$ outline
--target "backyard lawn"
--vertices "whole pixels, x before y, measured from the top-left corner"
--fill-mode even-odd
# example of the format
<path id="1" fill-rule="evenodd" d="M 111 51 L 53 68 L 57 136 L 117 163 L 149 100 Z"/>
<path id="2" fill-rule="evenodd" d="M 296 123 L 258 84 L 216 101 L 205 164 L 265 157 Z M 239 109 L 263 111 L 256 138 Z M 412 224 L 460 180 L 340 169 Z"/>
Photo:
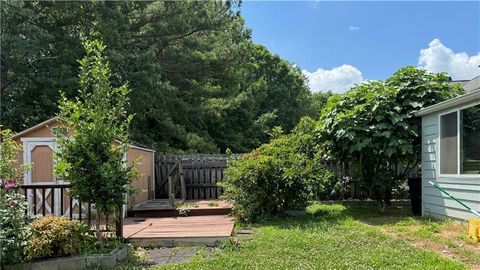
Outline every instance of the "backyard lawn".
<path id="1" fill-rule="evenodd" d="M 334 205 L 314 204 L 308 208 L 308 215 L 303 218 L 278 218 L 253 226 L 254 236 L 253 240 L 241 240 L 239 244 L 227 244 L 221 251 L 206 255 L 201 248 L 191 262 L 187 263 L 168 264 L 154 269 L 467 269 L 471 268 L 476 269 L 476 265 L 480 265 L 480 256 L 479 245 L 468 241 L 463 235 L 463 225 L 449 221 L 436 221 L 409 217 L 409 211 L 402 207 L 395 207 L 385 214 L 379 214 L 374 207 L 333 204 Z"/>

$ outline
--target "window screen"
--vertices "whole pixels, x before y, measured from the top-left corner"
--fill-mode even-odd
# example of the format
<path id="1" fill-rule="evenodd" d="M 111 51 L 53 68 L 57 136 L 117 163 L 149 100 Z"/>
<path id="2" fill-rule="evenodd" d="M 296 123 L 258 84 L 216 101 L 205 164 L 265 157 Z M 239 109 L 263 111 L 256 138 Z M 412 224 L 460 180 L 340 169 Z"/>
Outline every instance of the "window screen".
<path id="1" fill-rule="evenodd" d="M 460 145 L 461 155 L 460 153 L 461 174 L 480 174 L 480 105 L 461 110 L 460 115 L 461 122 L 460 123 L 461 128 L 460 129 Z"/>
<path id="2" fill-rule="evenodd" d="M 457 127 L 457 111 L 449 114 L 443 115 L 441 117 L 440 123 L 441 128 L 440 135 L 440 168 L 441 174 L 457 174 L 458 162 L 457 164 L 458 156 Z"/>

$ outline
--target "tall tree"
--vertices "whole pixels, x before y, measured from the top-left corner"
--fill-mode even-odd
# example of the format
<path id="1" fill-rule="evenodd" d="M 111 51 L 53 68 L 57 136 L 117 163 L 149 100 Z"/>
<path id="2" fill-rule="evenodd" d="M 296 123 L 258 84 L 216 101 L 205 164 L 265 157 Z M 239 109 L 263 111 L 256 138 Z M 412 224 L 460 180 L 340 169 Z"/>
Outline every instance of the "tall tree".
<path id="1" fill-rule="evenodd" d="M 213 135 L 217 144 L 223 150 L 229 148 L 235 152 L 245 152 L 257 147 L 268 140 L 268 134 L 273 127 L 280 126 L 287 131 L 291 130 L 297 123 L 301 117 L 307 114 L 310 94 L 304 77 L 298 67 L 282 59 L 277 55 L 273 55 L 263 46 L 249 43 L 248 50 L 248 61 L 237 69 L 238 90 L 235 98 L 228 97 L 221 100 L 216 100 L 213 107 L 224 108 L 225 116 L 217 119 L 217 123 L 211 125 L 212 129 L 209 133 Z"/>
<path id="2" fill-rule="evenodd" d="M 55 173 L 70 183 L 72 196 L 80 201 L 95 204 L 96 214 L 96 232 L 97 240 L 101 244 L 100 220 L 102 215 L 107 214 L 118 213 L 125 201 L 125 195 L 128 191 L 130 183 L 136 178 L 136 171 L 133 166 L 124 166 L 123 157 L 126 150 L 125 144 L 128 138 L 128 127 L 132 116 L 127 113 L 125 108 L 128 103 L 128 96 L 129 90 L 127 86 L 114 87 L 111 83 L 111 72 L 108 63 L 102 53 L 106 47 L 99 41 L 87 41 L 83 42 L 87 55 L 80 61 L 80 68 L 78 97 L 74 99 L 63 99 L 60 103 L 60 118 L 65 124 L 71 134 L 66 137 L 64 132 L 56 134 L 58 145 L 61 150 L 55 154 Z"/>
<path id="3" fill-rule="evenodd" d="M 433 74 L 421 69 L 410 67 L 404 67 L 396 72 L 393 76 L 385 81 L 374 81 L 355 86 L 344 94 L 334 96 L 330 98 L 320 117 L 318 129 L 320 141 L 325 149 L 325 157 L 340 161 L 350 160 L 355 165 L 356 175 L 370 192 L 369 196 L 378 201 L 383 212 L 391 199 L 392 188 L 400 181 L 405 179 L 411 169 L 417 166 L 421 160 L 421 119 L 414 115 L 418 110 L 458 95 L 461 91 L 458 85 L 451 85 L 447 76 L 441 73 Z M 396 170 L 400 165 L 404 170 Z"/>
<path id="4" fill-rule="evenodd" d="M 2 28 L 1 41 L 2 86 L 2 122 L 17 132 L 56 114 L 59 97 L 59 90 L 63 90 L 67 97 L 75 97 L 78 84 L 76 78 L 77 62 L 84 54 L 81 45 L 81 36 L 96 32 L 108 47 L 106 53 L 112 65 L 112 81 L 118 84 L 128 81 L 131 89 L 130 95 L 131 101 L 128 111 L 136 115 L 132 122 L 132 139 L 155 147 L 158 151 L 179 152 L 218 152 L 230 148 L 236 151 L 245 151 L 267 140 L 263 131 L 279 124 L 286 130 L 291 129 L 302 115 L 308 95 L 301 72 L 291 64 L 268 52 L 264 47 L 253 44 L 250 39 L 250 31 L 245 28 L 243 20 L 239 13 L 241 3 L 234 1 L 164 1 L 142 2 L 132 1 L 114 2 L 108 1 L 80 2 L 10 1 L 1 3 Z"/>

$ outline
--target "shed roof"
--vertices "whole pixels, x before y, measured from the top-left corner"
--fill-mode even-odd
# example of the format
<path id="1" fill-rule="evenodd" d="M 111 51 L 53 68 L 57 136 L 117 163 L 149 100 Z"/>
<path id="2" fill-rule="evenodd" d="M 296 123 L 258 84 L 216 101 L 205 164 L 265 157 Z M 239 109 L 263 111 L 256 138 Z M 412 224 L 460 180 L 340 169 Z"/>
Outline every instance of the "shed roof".
<path id="1" fill-rule="evenodd" d="M 54 117 L 40 123 L 36 125 L 26 129 L 13 135 L 12 138 L 13 139 L 21 137 L 31 132 L 44 127 L 50 125 L 54 123 L 61 122 L 61 119 L 58 117 Z M 137 149 L 146 151 L 155 152 L 154 150 L 146 146 L 136 142 L 132 141 L 128 141 L 128 145 L 129 147 Z M 120 141 L 116 140 L 118 143 L 122 143 Z"/>

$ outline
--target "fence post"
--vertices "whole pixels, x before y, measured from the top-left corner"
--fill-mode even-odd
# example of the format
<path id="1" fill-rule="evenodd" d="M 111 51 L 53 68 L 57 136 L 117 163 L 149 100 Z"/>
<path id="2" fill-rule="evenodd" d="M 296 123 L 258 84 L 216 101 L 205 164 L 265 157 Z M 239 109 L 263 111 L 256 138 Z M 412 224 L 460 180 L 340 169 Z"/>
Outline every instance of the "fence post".
<path id="1" fill-rule="evenodd" d="M 148 200 L 150 200 L 154 198 L 154 193 L 156 192 L 152 190 L 152 177 L 150 176 L 148 176 L 147 180 L 148 192 L 147 197 L 148 195 Z"/>
<path id="2" fill-rule="evenodd" d="M 173 187 L 172 178 L 171 176 L 168 176 L 168 186 L 169 198 L 169 202 L 172 208 L 173 207 L 175 206 L 174 201 Z"/>
<path id="3" fill-rule="evenodd" d="M 174 193 L 177 185 L 175 175 L 178 168 L 180 189 L 178 194 L 173 194 L 178 198 L 184 200 L 190 199 L 194 200 L 203 199 L 218 199 L 222 191 L 221 187 L 215 184 L 223 180 L 223 171 L 227 164 L 227 159 L 226 155 L 212 155 L 208 154 L 184 155 L 172 155 L 158 154 L 156 160 L 156 184 L 155 188 L 159 198 L 166 198 L 170 199 L 172 193 Z M 172 176 L 172 190 L 169 190 L 168 177 Z M 232 155 L 238 157 L 241 155 Z"/>
<path id="4" fill-rule="evenodd" d="M 179 165 L 179 175 L 180 179 L 181 193 L 181 198 L 182 200 L 186 200 L 186 190 L 185 181 L 184 177 L 183 172 L 182 160 L 180 158 Z"/>

